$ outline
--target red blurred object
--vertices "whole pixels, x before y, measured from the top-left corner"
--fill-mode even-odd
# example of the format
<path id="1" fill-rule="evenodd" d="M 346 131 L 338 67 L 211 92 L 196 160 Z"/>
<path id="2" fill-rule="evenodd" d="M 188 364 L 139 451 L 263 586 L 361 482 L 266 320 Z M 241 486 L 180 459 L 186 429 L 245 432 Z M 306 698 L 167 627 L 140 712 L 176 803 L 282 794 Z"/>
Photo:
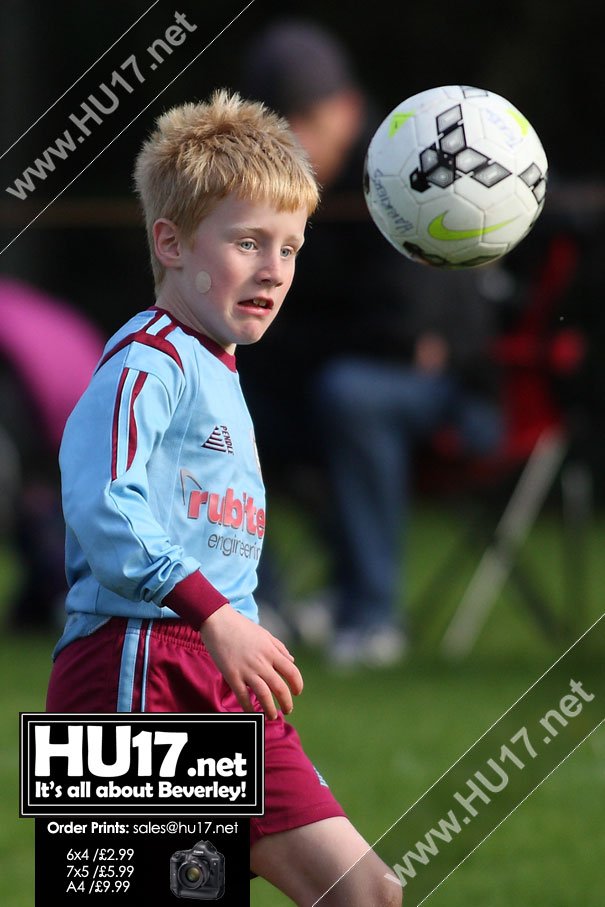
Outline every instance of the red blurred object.
<path id="1" fill-rule="evenodd" d="M 470 457 L 462 452 L 455 430 L 446 428 L 437 432 L 418 461 L 418 487 L 423 492 L 441 492 L 490 481 L 506 474 L 525 463 L 542 435 L 565 433 L 565 418 L 554 390 L 554 383 L 577 372 L 585 356 L 586 342 L 582 332 L 557 322 L 557 313 L 576 272 L 578 261 L 578 249 L 573 239 L 565 235 L 557 235 L 551 241 L 542 264 L 529 290 L 529 304 L 513 329 L 497 338 L 492 347 L 493 358 L 500 370 L 500 399 L 504 422 L 504 433 L 500 447 L 488 456 Z"/>
<path id="2" fill-rule="evenodd" d="M 499 338 L 494 345 L 494 358 L 501 368 L 502 376 L 503 409 L 506 417 L 506 427 L 504 444 L 496 459 L 512 465 L 527 458 L 544 431 L 564 431 L 564 417 L 553 390 L 553 380 L 576 370 L 583 359 L 585 343 L 582 335 L 572 328 L 556 326 L 558 306 L 564 298 L 575 274 L 578 260 L 578 252 L 575 242 L 567 236 L 559 235 L 552 239 L 543 263 L 530 290 L 530 303 L 513 331 Z"/>

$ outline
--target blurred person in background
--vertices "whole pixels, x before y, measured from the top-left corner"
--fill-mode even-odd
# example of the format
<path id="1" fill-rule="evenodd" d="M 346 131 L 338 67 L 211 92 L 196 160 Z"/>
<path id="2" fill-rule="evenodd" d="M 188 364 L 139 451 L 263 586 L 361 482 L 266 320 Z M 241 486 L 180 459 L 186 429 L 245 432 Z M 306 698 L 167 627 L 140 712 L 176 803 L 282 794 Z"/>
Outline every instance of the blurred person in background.
<path id="1" fill-rule="evenodd" d="M 8 627 L 15 632 L 34 632 L 55 629 L 63 620 L 63 599 L 67 589 L 64 562 L 64 524 L 60 500 L 57 458 L 60 440 L 67 417 L 89 380 L 103 347 L 103 341 L 95 326 L 72 306 L 23 281 L 2 277 L 0 281 L 0 317 L 3 327 L 0 333 L 0 442 L 1 530 L 17 558 L 18 566 L 17 590 L 8 611 Z"/>
<path id="2" fill-rule="evenodd" d="M 486 351 L 495 327 L 496 306 L 485 299 L 484 282 L 473 272 L 440 272 L 408 261 L 388 244 L 369 218 L 362 192 L 363 162 L 369 141 L 387 111 L 379 112 L 357 80 L 347 54 L 335 37 L 314 22 L 289 19 L 275 23 L 253 38 L 243 62 L 242 91 L 284 114 L 309 154 L 323 189 L 323 204 L 312 223 L 298 264 L 297 281 L 275 333 L 265 341 L 265 356 L 249 367 L 245 354 L 239 361 L 255 417 L 259 442 L 267 468 L 280 475 L 289 493 L 309 500 L 309 491 L 315 491 L 316 514 L 324 519 L 335 583 L 328 657 L 332 666 L 385 666 L 399 662 L 409 643 L 405 615 L 399 605 L 405 577 L 402 563 L 411 492 L 411 467 L 414 448 L 442 427 L 454 427 L 461 451 L 485 453 L 497 446 L 501 432 L 496 377 Z M 259 598 L 277 606 L 279 591 L 262 581 L 273 575 L 271 560 L 265 560 Z M 309 466 L 328 477 L 321 487 L 308 484 Z M 262 389 L 272 387 L 270 407 Z"/>

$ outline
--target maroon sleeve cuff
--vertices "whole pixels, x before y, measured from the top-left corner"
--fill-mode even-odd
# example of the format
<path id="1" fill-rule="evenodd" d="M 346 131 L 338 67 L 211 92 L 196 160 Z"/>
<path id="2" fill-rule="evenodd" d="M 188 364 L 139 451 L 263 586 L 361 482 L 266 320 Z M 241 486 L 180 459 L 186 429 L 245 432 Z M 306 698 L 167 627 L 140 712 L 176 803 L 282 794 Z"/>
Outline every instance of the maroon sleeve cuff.
<path id="1" fill-rule="evenodd" d="M 228 603 L 228 599 L 213 586 L 203 575 L 200 571 L 196 571 L 176 584 L 174 588 L 162 599 L 162 606 L 167 606 L 173 610 L 196 629 L 200 629 L 202 622 L 219 608 Z"/>

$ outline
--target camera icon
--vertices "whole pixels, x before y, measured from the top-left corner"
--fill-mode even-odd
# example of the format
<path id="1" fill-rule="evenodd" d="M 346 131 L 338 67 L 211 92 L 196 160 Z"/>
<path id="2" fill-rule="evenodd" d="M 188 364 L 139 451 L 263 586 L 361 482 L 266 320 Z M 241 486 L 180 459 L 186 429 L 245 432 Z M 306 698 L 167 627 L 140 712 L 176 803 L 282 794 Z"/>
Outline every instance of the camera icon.
<path id="1" fill-rule="evenodd" d="M 202 900 L 215 900 L 223 896 L 225 888 L 225 873 L 224 869 L 225 859 L 209 841 L 200 841 L 189 850 L 175 852 L 172 856 L 170 862 L 170 888 L 175 897 Z"/>

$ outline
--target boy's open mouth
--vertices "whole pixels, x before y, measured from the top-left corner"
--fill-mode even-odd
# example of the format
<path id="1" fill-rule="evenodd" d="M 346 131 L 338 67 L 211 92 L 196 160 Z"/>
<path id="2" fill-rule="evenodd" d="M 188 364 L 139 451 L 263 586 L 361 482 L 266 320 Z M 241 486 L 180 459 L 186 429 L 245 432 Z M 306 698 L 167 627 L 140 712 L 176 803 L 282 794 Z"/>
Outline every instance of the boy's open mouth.
<path id="1" fill-rule="evenodd" d="M 244 300 L 238 303 L 239 306 L 252 308 L 256 309 L 271 310 L 274 304 L 272 299 L 265 297 L 255 297 L 251 299 Z"/>

